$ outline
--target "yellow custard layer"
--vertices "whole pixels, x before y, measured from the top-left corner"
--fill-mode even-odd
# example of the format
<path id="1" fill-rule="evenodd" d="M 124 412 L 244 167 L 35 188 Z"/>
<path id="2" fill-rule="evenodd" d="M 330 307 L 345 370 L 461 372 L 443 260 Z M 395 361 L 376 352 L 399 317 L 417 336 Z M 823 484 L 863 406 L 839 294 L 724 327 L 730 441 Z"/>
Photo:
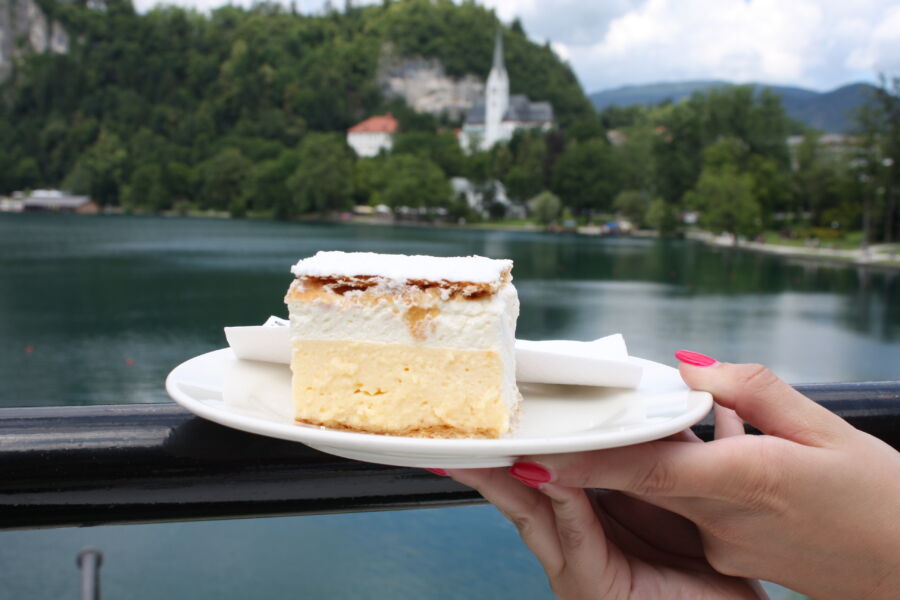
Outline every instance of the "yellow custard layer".
<path id="1" fill-rule="evenodd" d="M 299 340 L 294 342 L 291 366 L 296 421 L 348 430 L 395 435 L 448 438 L 465 437 L 497 438 L 509 430 L 509 410 L 502 397 L 503 365 L 500 354 L 491 350 L 472 350 L 340 340 Z"/>

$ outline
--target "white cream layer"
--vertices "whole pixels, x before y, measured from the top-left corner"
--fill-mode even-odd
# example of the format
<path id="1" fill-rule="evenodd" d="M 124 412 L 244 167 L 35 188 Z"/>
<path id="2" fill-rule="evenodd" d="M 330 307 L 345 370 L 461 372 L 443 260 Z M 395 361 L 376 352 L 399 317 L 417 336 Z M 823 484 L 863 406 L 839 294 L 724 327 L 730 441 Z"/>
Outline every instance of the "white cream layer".
<path id="1" fill-rule="evenodd" d="M 512 261 L 505 259 L 491 259 L 477 256 L 463 257 L 441 257 L 414 255 L 381 254 L 365 252 L 348 253 L 336 251 L 320 251 L 314 256 L 301 260 L 292 267 L 292 273 L 298 277 L 352 277 L 363 276 L 378 277 L 402 282 L 409 280 L 485 283 L 499 283 L 504 275 L 512 269 Z"/>

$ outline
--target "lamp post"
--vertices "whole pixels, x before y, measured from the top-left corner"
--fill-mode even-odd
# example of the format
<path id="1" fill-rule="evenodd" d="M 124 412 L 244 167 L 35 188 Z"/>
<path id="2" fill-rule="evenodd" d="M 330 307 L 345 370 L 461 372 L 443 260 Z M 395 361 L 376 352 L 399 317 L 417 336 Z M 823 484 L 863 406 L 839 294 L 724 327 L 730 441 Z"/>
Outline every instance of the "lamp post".
<path id="1" fill-rule="evenodd" d="M 99 573 L 103 557 L 102 553 L 99 549 L 87 547 L 81 550 L 77 555 L 76 562 L 82 573 L 81 582 L 81 600 L 100 600 L 100 586 Z"/>
<path id="2" fill-rule="evenodd" d="M 863 187 L 863 234 L 860 248 L 867 256 L 869 247 L 870 227 L 870 222 L 871 202 L 870 195 L 866 189 L 866 185 L 872 178 L 866 173 L 861 173 L 859 176 L 859 180 Z"/>
<path id="3" fill-rule="evenodd" d="M 893 186 L 893 173 L 894 159 L 891 157 L 886 157 L 880 162 L 885 169 L 885 183 L 884 187 L 885 193 L 885 228 L 884 232 L 885 236 L 884 243 L 892 243 L 894 235 L 893 229 L 895 217 L 894 212 L 895 207 L 894 203 Z"/>

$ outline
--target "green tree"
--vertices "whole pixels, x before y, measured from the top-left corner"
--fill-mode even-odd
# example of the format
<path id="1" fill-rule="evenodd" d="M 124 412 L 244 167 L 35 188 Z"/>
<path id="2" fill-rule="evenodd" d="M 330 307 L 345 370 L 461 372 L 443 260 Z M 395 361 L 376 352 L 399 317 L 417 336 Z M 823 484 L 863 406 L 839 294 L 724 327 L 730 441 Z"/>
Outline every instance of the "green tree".
<path id="1" fill-rule="evenodd" d="M 733 234 L 736 245 L 738 236 L 753 236 L 761 230 L 761 214 L 760 207 L 753 194 L 754 183 L 751 175 L 738 173 L 733 167 L 724 168 L 705 168 L 701 175 L 696 188 L 688 193 L 686 199 L 687 204 L 701 211 L 700 224 L 716 233 L 726 232 Z"/>
<path id="2" fill-rule="evenodd" d="M 103 130 L 98 139 L 82 156 L 69 174 L 64 184 L 66 188 L 78 193 L 88 194 L 101 206 L 117 204 L 119 200 L 120 188 L 124 178 L 124 171 L 127 159 L 127 152 L 120 139 L 116 134 Z"/>
<path id="3" fill-rule="evenodd" d="M 272 211 L 273 216 L 280 219 L 287 219 L 295 214 L 290 192 L 287 186 L 287 182 L 293 173 L 297 170 L 299 163 L 298 153 L 294 150 L 284 150 L 277 157 L 254 164 L 251 169 L 244 190 L 245 205 L 247 209 L 259 211 Z"/>
<path id="4" fill-rule="evenodd" d="M 616 196 L 613 204 L 616 211 L 628 220 L 637 228 L 643 227 L 650 202 L 646 194 L 636 190 L 624 190 Z"/>
<path id="5" fill-rule="evenodd" d="M 391 154 L 408 154 L 426 157 L 439 166 L 445 174 L 452 177 L 463 175 L 463 168 L 464 156 L 456 137 L 450 132 L 437 133 L 424 131 L 415 131 L 396 135 Z"/>
<path id="6" fill-rule="evenodd" d="M 310 133 L 300 143 L 297 153 L 297 168 L 287 181 L 287 189 L 293 200 L 293 205 L 297 214 L 314 213 L 329 213 L 349 209 L 353 207 L 352 197 L 353 165 L 348 148 L 341 137 L 335 134 L 317 133 Z"/>
<path id="7" fill-rule="evenodd" d="M 553 193 L 545 190 L 530 200 L 529 199 L 528 205 L 533 218 L 539 223 L 546 226 L 552 223 L 559 217 L 562 206 L 561 200 Z"/>
<path id="8" fill-rule="evenodd" d="M 613 199 L 620 189 L 620 165 L 617 157 L 608 143 L 601 139 L 594 139 L 586 142 L 570 144 L 556 162 L 554 169 L 553 184 L 553 191 L 559 195 L 566 207 L 579 214 L 586 215 L 594 211 L 607 211 L 611 209 Z"/>
<path id="9" fill-rule="evenodd" d="M 40 170 L 37 161 L 31 157 L 27 157 L 21 159 L 16 163 L 8 177 L 9 184 L 12 189 L 19 190 L 31 189 L 38 185 L 40 181 Z"/>
<path id="10" fill-rule="evenodd" d="M 450 203 L 452 194 L 448 180 L 439 167 L 427 158 L 403 154 L 391 157 L 385 164 L 384 187 L 380 195 L 384 203 L 396 211 L 402 208 L 427 209 L 446 206 Z"/>
<path id="11" fill-rule="evenodd" d="M 165 186 L 173 202 L 176 201 L 188 201 L 193 195 L 193 189 L 192 184 L 194 176 L 193 171 L 188 165 L 178 161 L 174 161 L 168 163 L 164 173 L 165 182 Z"/>
<path id="12" fill-rule="evenodd" d="M 237 148 L 230 147 L 222 150 L 216 155 L 202 163 L 198 168 L 199 182 L 199 197 L 201 209 L 231 210 L 239 206 L 245 179 L 250 169 L 250 163 Z"/>
<path id="13" fill-rule="evenodd" d="M 900 222 L 897 212 L 896 190 L 900 182 L 900 96 L 900 78 L 887 79 L 882 75 L 880 86 L 875 92 L 871 102 L 859 110 L 856 116 L 857 146 L 853 162 L 862 195 L 864 243 L 879 237 L 889 242 L 894 241 Z"/>
<path id="14" fill-rule="evenodd" d="M 153 212 L 159 212 L 170 207 L 171 203 L 163 181 L 162 169 L 157 164 L 143 164 L 132 172 L 128 185 L 123 188 L 122 204 L 128 208 L 139 208 L 149 210 Z"/>
<path id="15" fill-rule="evenodd" d="M 547 161 L 547 145 L 545 136 L 543 132 L 531 131 L 518 131 L 508 145 L 513 156 L 513 163 L 507 172 L 503 181 L 508 195 L 515 200 L 521 202 L 538 194 L 546 187 L 545 165 Z"/>
<path id="16" fill-rule="evenodd" d="M 660 236 L 666 237 L 678 233 L 680 228 L 680 224 L 676 207 L 661 197 L 657 197 L 652 200 L 649 205 L 647 210 L 645 219 L 647 224 L 658 232 Z"/>
<path id="17" fill-rule="evenodd" d="M 353 179 L 353 196 L 356 204 L 363 204 L 376 205 L 381 203 L 381 193 L 385 184 L 385 165 L 389 159 L 382 156 L 377 157 L 361 158 L 355 161 Z"/>
<path id="18" fill-rule="evenodd" d="M 587 141 L 591 139 L 604 137 L 606 133 L 600 117 L 594 113 L 576 118 L 568 127 L 565 133 L 570 138 L 582 142 Z"/>

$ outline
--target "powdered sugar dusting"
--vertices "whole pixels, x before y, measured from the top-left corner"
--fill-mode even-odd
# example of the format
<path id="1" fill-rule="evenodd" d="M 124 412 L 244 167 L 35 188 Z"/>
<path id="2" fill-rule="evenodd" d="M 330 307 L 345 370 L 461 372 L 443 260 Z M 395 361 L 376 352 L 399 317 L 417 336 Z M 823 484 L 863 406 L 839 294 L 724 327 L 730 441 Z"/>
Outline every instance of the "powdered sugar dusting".
<path id="1" fill-rule="evenodd" d="M 314 256 L 300 260 L 291 270 L 296 277 L 347 277 L 370 276 L 397 281 L 413 280 L 484 283 L 499 283 L 505 274 L 511 270 L 513 264 L 511 260 L 501 259 L 491 259 L 479 256 L 459 257 L 439 257 L 416 255 L 398 255 L 361 252 L 320 251 Z"/>

